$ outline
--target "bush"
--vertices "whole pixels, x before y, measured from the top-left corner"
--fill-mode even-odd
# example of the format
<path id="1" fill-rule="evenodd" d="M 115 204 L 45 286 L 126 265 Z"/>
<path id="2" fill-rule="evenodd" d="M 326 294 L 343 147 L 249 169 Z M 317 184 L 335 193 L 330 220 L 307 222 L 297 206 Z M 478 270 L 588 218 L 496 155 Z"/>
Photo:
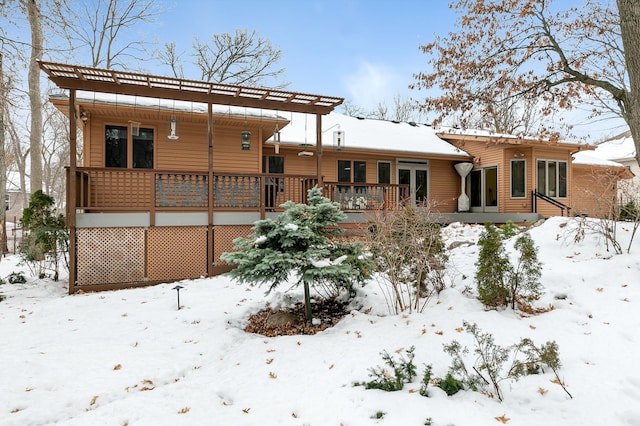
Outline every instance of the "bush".
<path id="1" fill-rule="evenodd" d="M 443 390 L 449 397 L 464 389 L 464 385 L 463 382 L 457 379 L 451 375 L 452 374 L 448 372 L 444 379 L 439 380 L 436 386 Z"/>
<path id="2" fill-rule="evenodd" d="M 419 210 L 411 206 L 400 210 L 388 212 L 372 221 L 369 228 L 368 243 L 377 269 L 388 281 L 389 291 L 385 294 L 390 312 L 397 314 L 404 311 L 422 311 L 432 296 L 441 292 L 445 286 L 444 278 L 445 266 L 448 260 L 440 226 L 432 221 L 432 217 L 427 208 Z"/>
<path id="3" fill-rule="evenodd" d="M 476 280 L 480 301 L 487 306 L 504 306 L 508 304 L 509 300 L 509 292 L 508 281 L 512 268 L 504 250 L 501 234 L 494 225 L 487 223 L 479 239 L 478 244 L 480 247 L 479 257 L 475 264 L 477 268 L 476 273 Z"/>
<path id="4" fill-rule="evenodd" d="M 560 363 L 557 343 L 551 340 L 538 348 L 530 339 L 523 339 L 518 343 L 505 347 L 496 344 L 492 334 L 482 332 L 477 325 L 463 322 L 463 326 L 466 332 L 472 335 L 474 345 L 473 352 L 476 357 L 471 373 L 464 360 L 470 351 L 454 340 L 443 349 L 452 356 L 452 363 L 448 375 L 452 376 L 450 385 L 462 385 L 472 390 L 479 390 L 491 385 L 492 389 L 486 391 L 502 401 L 503 396 L 500 384 L 503 380 L 517 380 L 522 376 L 537 374 L 545 366 L 549 367 L 554 374 L 557 382 L 561 385 L 567 394 L 571 396 L 557 374 L 561 364 Z"/>
<path id="5" fill-rule="evenodd" d="M 22 272 L 12 272 L 7 278 L 7 279 L 10 284 L 23 284 L 27 282 L 26 278 Z"/>
<path id="6" fill-rule="evenodd" d="M 338 225 L 346 216 L 335 203 L 322 196 L 322 192 L 317 186 L 308 191 L 308 204 L 297 204 L 290 201 L 283 204 L 285 211 L 274 220 L 268 219 L 255 222 L 252 234 L 247 238 L 238 238 L 234 240 L 235 252 L 228 252 L 221 255 L 222 260 L 237 267 L 228 273 L 239 281 L 255 285 L 268 284 L 270 291 L 289 279 L 291 273 L 296 273 L 298 280 L 296 285 L 304 284 L 307 321 L 311 322 L 312 318 L 309 290 L 311 286 L 328 297 L 335 297 L 343 288 L 352 295 L 354 282 L 363 285 L 374 267 L 368 257 L 363 256 L 361 244 L 354 242 L 336 242 L 332 238 L 344 232 Z"/>
<path id="7" fill-rule="evenodd" d="M 20 252 L 23 259 L 30 267 L 35 276 L 44 277 L 46 268 L 53 268 L 55 281 L 59 280 L 59 270 L 61 261 L 66 262 L 66 253 L 68 249 L 68 235 L 64 218 L 61 214 L 56 215 L 54 207 L 55 200 L 39 190 L 31 195 L 28 207 L 24 209 L 21 221 L 22 225 L 27 232 L 24 236 L 20 248 Z"/>
<path id="8" fill-rule="evenodd" d="M 381 353 L 383 359 L 391 371 L 383 367 L 377 367 L 369 369 L 369 376 L 374 379 L 368 382 L 355 383 L 356 386 L 365 386 L 366 389 L 378 389 L 390 392 L 402 390 L 404 385 L 411 382 L 417 373 L 415 364 L 413 363 L 415 346 L 413 346 L 406 351 L 407 357 L 402 356 L 396 361 L 389 353 L 385 351 Z"/>
<path id="9" fill-rule="evenodd" d="M 537 256 L 537 249 L 529 234 L 525 232 L 518 236 L 514 245 L 517 261 L 515 267 L 511 264 L 504 248 L 500 231 L 493 224 L 485 224 L 485 228 L 477 244 L 481 247 L 476 266 L 476 281 L 480 301 L 486 306 L 494 307 L 503 306 L 510 306 L 515 310 L 517 302 L 525 305 L 539 298 L 543 292 L 540 282 L 541 272 L 541 265 Z"/>

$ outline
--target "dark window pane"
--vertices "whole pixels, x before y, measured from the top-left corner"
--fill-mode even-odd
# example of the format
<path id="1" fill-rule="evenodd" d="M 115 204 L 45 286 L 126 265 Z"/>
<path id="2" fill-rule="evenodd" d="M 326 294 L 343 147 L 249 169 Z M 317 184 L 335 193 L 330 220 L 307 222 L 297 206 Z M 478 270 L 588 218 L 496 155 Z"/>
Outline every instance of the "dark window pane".
<path id="1" fill-rule="evenodd" d="M 470 197 L 471 207 L 482 207 L 482 194 L 481 190 L 482 186 L 482 170 L 472 170 L 469 176 L 470 182 Z"/>
<path id="2" fill-rule="evenodd" d="M 390 184 L 391 182 L 391 163 L 387 162 L 379 162 L 378 165 L 378 183 L 385 184 Z"/>
<path id="3" fill-rule="evenodd" d="M 351 182 L 351 161 L 345 160 L 338 160 L 338 181 L 341 182 Z"/>
<path id="4" fill-rule="evenodd" d="M 427 200 L 428 191 L 428 187 L 427 170 L 415 170 L 416 188 L 416 202 L 419 203 Z"/>
<path id="5" fill-rule="evenodd" d="M 270 156 L 269 159 L 268 163 L 269 167 L 268 172 L 271 173 L 276 173 L 283 174 L 284 172 L 284 157 L 280 156 Z"/>
<path id="6" fill-rule="evenodd" d="M 146 168 L 153 169 L 154 147 L 154 134 L 153 129 L 140 128 L 138 136 L 132 135 L 133 153 L 133 168 Z"/>
<path id="7" fill-rule="evenodd" d="M 559 180 L 558 197 L 567 197 L 567 162 L 558 162 L 559 174 Z"/>
<path id="8" fill-rule="evenodd" d="M 127 127 L 121 126 L 106 126 L 105 135 L 105 167 L 127 167 Z"/>
<path id="9" fill-rule="evenodd" d="M 525 197 L 525 160 L 511 160 L 511 197 Z"/>
<path id="10" fill-rule="evenodd" d="M 537 191 L 545 195 L 547 194 L 546 187 L 546 162 L 539 160 L 537 163 Z"/>
<path id="11" fill-rule="evenodd" d="M 353 163 L 354 167 L 353 180 L 355 182 L 366 182 L 366 162 L 362 161 L 354 161 Z"/>
<path id="12" fill-rule="evenodd" d="M 553 161 L 549 161 L 547 164 L 547 173 L 548 195 L 551 197 L 558 197 L 557 188 L 557 162 Z"/>

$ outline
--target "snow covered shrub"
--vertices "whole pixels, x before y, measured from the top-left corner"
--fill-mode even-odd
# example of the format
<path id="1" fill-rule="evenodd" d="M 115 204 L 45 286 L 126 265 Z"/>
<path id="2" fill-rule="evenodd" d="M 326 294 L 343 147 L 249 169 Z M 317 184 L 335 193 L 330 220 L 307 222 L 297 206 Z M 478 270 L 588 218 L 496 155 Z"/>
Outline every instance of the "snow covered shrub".
<path id="1" fill-rule="evenodd" d="M 274 220 L 268 219 L 255 222 L 252 234 L 247 238 L 238 238 L 234 240 L 235 251 L 221 254 L 221 260 L 237 267 L 228 273 L 241 282 L 257 285 L 268 284 L 270 291 L 282 283 L 287 282 L 293 272 L 297 277 L 296 285 L 304 284 L 307 320 L 311 322 L 310 287 L 315 288 L 327 297 L 335 297 L 342 289 L 352 292 L 354 284 L 363 284 L 369 276 L 373 266 L 369 258 L 362 255 L 362 245 L 356 242 L 336 242 L 331 239 L 344 231 L 338 227 L 339 222 L 345 218 L 345 214 L 339 209 L 339 205 L 322 196 L 321 190 L 315 187 L 308 191 L 308 204 L 299 204 L 289 201 L 283 204 L 285 211 Z"/>
<path id="2" fill-rule="evenodd" d="M 506 240 L 516 235 L 520 232 L 520 228 L 512 221 L 511 220 L 507 220 L 507 222 L 500 226 L 500 230 L 502 234 L 502 238 Z"/>
<path id="3" fill-rule="evenodd" d="M 493 307 L 504 306 L 510 306 L 515 309 L 517 303 L 527 305 L 540 297 L 543 292 L 540 282 L 541 272 L 541 265 L 537 256 L 537 250 L 532 239 L 527 232 L 520 234 L 517 238 L 514 245 L 516 252 L 516 263 L 515 268 L 511 263 L 504 248 L 500 231 L 493 224 L 485 224 L 485 228 L 477 244 L 481 247 L 476 266 L 476 281 L 480 300 L 484 305 Z"/>
<path id="4" fill-rule="evenodd" d="M 452 363 L 448 374 L 451 378 L 451 383 L 461 383 L 465 388 L 476 391 L 483 391 L 503 401 L 503 394 L 499 383 L 505 380 L 517 380 L 523 376 L 544 372 L 544 366 L 549 367 L 554 374 L 557 381 L 570 396 L 564 385 L 560 380 L 557 372 L 560 367 L 558 347 L 555 341 L 549 341 L 538 348 L 530 339 L 526 338 L 515 344 L 505 347 L 496 344 L 492 334 L 483 332 L 475 323 L 471 324 L 465 321 L 462 326 L 472 337 L 474 345 L 473 352 L 477 358 L 470 370 L 465 361 L 469 353 L 469 348 L 461 346 L 456 340 L 444 345 L 445 352 L 452 356 Z M 487 390 L 488 385 L 491 389 Z"/>
<path id="5" fill-rule="evenodd" d="M 22 225 L 27 232 L 24 236 L 20 248 L 20 253 L 22 258 L 36 276 L 43 278 L 47 269 L 54 270 L 53 279 L 58 282 L 61 263 L 66 264 L 66 254 L 68 250 L 68 234 L 64 218 L 61 214 L 56 214 L 54 207 L 55 199 L 39 190 L 30 196 L 29 206 L 23 210 L 21 221 Z"/>
<path id="6" fill-rule="evenodd" d="M 26 278 L 22 272 L 12 272 L 11 274 L 7 276 L 7 279 L 10 284 L 23 284 L 27 282 Z"/>
<path id="7" fill-rule="evenodd" d="M 367 243 L 372 253 L 377 270 L 383 275 L 383 285 L 389 285 L 389 291 L 385 293 L 390 311 L 396 314 L 405 311 L 422 311 L 431 297 L 444 289 L 445 285 L 444 279 L 445 267 L 448 257 L 446 253 L 440 227 L 435 221 L 427 208 L 419 209 L 407 207 L 403 209 L 384 213 L 370 223 Z"/>
<path id="8" fill-rule="evenodd" d="M 378 389 L 390 392 L 402 390 L 405 384 L 411 383 L 417 372 L 415 364 L 413 363 L 415 346 L 413 346 L 406 351 L 407 357 L 401 355 L 398 360 L 394 359 L 389 353 L 385 351 L 381 353 L 382 358 L 389 369 L 382 367 L 369 368 L 369 376 L 374 379 L 368 382 L 355 383 L 356 386 L 365 386 L 366 389 Z"/>

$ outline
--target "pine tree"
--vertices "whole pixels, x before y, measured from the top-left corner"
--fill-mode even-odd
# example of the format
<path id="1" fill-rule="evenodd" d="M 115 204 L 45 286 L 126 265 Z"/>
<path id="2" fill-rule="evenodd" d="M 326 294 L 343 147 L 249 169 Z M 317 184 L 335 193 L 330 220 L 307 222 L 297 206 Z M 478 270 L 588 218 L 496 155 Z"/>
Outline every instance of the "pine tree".
<path id="1" fill-rule="evenodd" d="M 371 261 L 362 255 L 362 247 L 358 242 L 332 242 L 332 238 L 344 232 L 337 224 L 347 216 L 339 209 L 338 204 L 322 196 L 321 190 L 315 187 L 308 191 L 308 204 L 299 204 L 289 201 L 283 204 L 285 211 L 274 220 L 269 219 L 257 221 L 254 225 L 252 234 L 247 238 L 237 238 L 234 242 L 235 252 L 222 253 L 221 260 L 236 266 L 229 274 L 241 282 L 253 285 L 269 285 L 269 292 L 288 279 L 293 272 L 298 278 L 296 285 L 303 284 L 305 291 L 305 310 L 308 322 L 312 319 L 310 300 L 310 286 L 330 286 L 337 291 L 344 288 L 351 291 L 353 283 L 363 283 L 368 277 L 372 268 Z"/>

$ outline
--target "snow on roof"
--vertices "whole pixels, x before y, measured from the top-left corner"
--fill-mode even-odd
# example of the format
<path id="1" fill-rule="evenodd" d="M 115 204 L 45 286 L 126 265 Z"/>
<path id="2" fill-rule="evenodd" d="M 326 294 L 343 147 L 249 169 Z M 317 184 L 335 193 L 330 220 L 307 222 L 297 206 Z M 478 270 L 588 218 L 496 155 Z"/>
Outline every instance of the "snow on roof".
<path id="1" fill-rule="evenodd" d="M 344 132 L 344 149 L 370 149 L 389 152 L 398 152 L 450 156 L 456 156 L 467 159 L 469 154 L 438 137 L 432 127 L 424 124 L 391 121 L 375 119 L 351 117 L 340 113 L 333 112 L 322 117 L 322 143 L 324 147 L 333 147 L 333 132 L 339 130 Z M 286 144 L 293 143 L 297 144 L 304 143 L 316 145 L 316 116 L 297 113 L 292 113 L 289 119 L 291 123 L 281 130 L 281 143 Z"/>
<path id="2" fill-rule="evenodd" d="M 606 167 L 625 167 L 625 166 L 617 162 L 605 159 L 595 153 L 595 151 L 581 151 L 573 154 L 573 164 L 580 165 L 586 165 Z"/>
<path id="3" fill-rule="evenodd" d="M 440 133 L 452 135 L 466 136 L 489 137 L 507 139 L 546 142 L 550 142 L 549 138 L 540 138 L 533 135 L 515 134 L 499 133 L 484 129 L 466 129 L 445 126 L 441 126 L 436 129 L 437 133 Z M 554 142 L 561 144 L 582 145 L 590 145 L 582 142 L 574 142 L 563 140 L 559 140 Z"/>
<path id="4" fill-rule="evenodd" d="M 629 132 L 625 132 L 617 137 L 604 142 L 598 145 L 594 153 L 601 158 L 609 160 L 620 161 L 629 160 L 634 158 L 636 154 L 636 149 L 632 138 Z"/>
<path id="5" fill-rule="evenodd" d="M 173 110 L 179 112 L 186 112 L 202 114 L 207 114 L 207 104 L 205 103 L 153 98 L 137 96 L 96 92 L 78 91 L 76 95 L 76 102 L 93 102 L 105 104 L 133 106 L 151 108 L 155 108 L 165 110 Z M 236 117 L 244 117 L 274 119 L 278 119 L 287 120 L 282 116 L 271 110 L 264 110 L 253 108 L 212 104 L 212 110 L 213 114 L 226 114 Z M 68 94 L 53 94 L 51 98 L 68 99 Z"/>

